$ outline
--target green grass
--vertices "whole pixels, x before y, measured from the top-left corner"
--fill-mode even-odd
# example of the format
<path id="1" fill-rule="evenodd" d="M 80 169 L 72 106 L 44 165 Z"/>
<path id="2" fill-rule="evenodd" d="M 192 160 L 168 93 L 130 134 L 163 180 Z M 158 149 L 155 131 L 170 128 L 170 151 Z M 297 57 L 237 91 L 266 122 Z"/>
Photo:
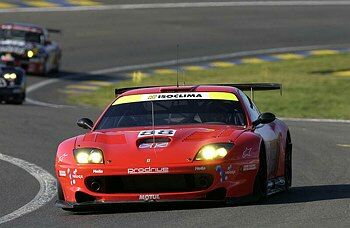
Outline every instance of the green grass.
<path id="1" fill-rule="evenodd" d="M 242 83 L 265 82 L 274 82 L 283 84 L 283 96 L 280 96 L 278 91 L 258 92 L 255 93 L 255 102 L 262 112 L 268 111 L 272 112 L 281 117 L 333 118 L 342 119 L 350 119 L 350 76 L 336 76 L 329 72 L 350 69 L 350 54 L 337 54 L 339 55 L 317 56 L 299 60 L 292 60 L 269 63 L 236 65 L 238 66 L 222 68 L 212 68 L 207 70 L 191 72 L 185 72 L 186 84 L 217 83 Z M 70 101 L 77 104 L 83 104 L 101 107 L 105 107 L 114 98 L 114 89 L 117 87 L 124 87 L 146 85 L 174 85 L 176 82 L 176 74 L 168 75 L 153 75 L 148 77 L 144 77 L 140 82 L 136 83 L 131 80 L 126 80 L 113 86 L 103 87 L 93 93 L 69 97 Z M 181 82 L 184 77 L 182 73 L 180 76 Z"/>

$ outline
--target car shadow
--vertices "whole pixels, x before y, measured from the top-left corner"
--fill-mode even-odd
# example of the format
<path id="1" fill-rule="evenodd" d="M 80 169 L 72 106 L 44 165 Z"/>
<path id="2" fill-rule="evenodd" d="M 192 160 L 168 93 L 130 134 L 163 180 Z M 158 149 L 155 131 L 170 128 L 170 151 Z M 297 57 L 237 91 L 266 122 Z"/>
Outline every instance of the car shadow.
<path id="1" fill-rule="evenodd" d="M 340 184 L 338 185 L 330 185 L 310 186 L 292 187 L 288 192 L 284 192 L 280 194 L 274 195 L 276 196 L 270 198 L 262 204 L 283 204 L 300 203 L 318 201 L 328 200 L 341 199 L 350 199 L 350 184 Z"/>
<path id="2" fill-rule="evenodd" d="M 317 201 L 340 199 L 350 199 L 350 184 L 340 184 L 338 185 L 331 185 L 309 186 L 293 187 L 287 192 L 280 193 L 270 197 L 266 200 L 252 203 L 252 202 L 241 203 L 233 206 L 237 207 L 259 205 L 288 204 L 297 203 L 301 203 Z M 111 206 L 107 206 L 96 208 L 92 208 L 92 211 L 83 211 L 73 213 L 76 214 L 85 215 L 98 214 L 128 213 L 140 212 L 163 211 L 181 210 L 200 209 L 217 208 L 232 207 L 232 205 L 228 205 L 224 203 L 216 202 L 204 202 L 199 202 L 163 203 L 148 203 L 118 204 Z"/>
<path id="3" fill-rule="evenodd" d="M 330 69 L 322 70 L 312 71 L 309 73 L 313 74 L 317 74 L 326 75 L 339 72 L 345 71 L 349 71 L 350 69 L 350 68 L 344 68 L 342 69 L 334 69 L 336 70 Z"/>

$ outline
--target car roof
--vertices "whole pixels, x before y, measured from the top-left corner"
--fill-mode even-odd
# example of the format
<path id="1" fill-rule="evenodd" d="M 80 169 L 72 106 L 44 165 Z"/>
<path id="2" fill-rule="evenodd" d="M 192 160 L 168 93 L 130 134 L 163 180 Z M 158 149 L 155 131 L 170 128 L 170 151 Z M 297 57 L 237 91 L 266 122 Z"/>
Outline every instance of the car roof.
<path id="1" fill-rule="evenodd" d="M 135 89 L 129 90 L 121 94 L 121 96 L 135 95 L 140 94 L 145 94 L 162 93 L 166 93 L 193 92 L 225 92 L 237 94 L 238 89 L 234 87 L 226 86 L 222 86 L 202 85 L 190 85 L 186 86 L 158 86 L 145 88 Z"/>
<path id="2" fill-rule="evenodd" d="M 43 28 L 37 25 L 26 23 L 3 23 L 5 24 L 1 24 L 1 28 L 4 29 L 11 29 L 27 31 L 32 32 L 41 33 L 45 30 Z"/>

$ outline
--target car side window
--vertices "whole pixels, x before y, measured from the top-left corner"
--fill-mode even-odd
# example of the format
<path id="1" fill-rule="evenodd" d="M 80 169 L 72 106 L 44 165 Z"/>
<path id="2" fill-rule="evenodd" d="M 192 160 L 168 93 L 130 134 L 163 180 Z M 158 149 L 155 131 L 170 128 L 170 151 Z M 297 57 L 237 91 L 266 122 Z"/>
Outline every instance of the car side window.
<path id="1" fill-rule="evenodd" d="M 252 120 L 253 121 L 257 119 L 258 119 L 258 118 L 260 114 L 260 112 L 256 106 L 246 94 L 241 91 L 239 91 L 240 94 L 243 99 L 244 103 L 247 104 L 248 104 L 248 108 L 251 121 Z"/>

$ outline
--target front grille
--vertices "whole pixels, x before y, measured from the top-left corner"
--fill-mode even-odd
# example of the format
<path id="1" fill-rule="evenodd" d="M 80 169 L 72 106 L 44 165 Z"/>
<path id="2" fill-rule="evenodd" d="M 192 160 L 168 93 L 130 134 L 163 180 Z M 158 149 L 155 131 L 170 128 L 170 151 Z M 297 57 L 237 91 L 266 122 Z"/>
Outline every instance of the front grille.
<path id="1" fill-rule="evenodd" d="M 193 191 L 204 190 L 208 188 L 212 185 L 213 181 L 212 175 L 208 174 L 163 174 L 159 175 L 139 175 L 117 176 L 105 176 L 87 177 L 85 180 L 85 184 L 87 188 L 91 191 L 101 193 L 151 193 L 174 192 L 189 192 Z"/>

